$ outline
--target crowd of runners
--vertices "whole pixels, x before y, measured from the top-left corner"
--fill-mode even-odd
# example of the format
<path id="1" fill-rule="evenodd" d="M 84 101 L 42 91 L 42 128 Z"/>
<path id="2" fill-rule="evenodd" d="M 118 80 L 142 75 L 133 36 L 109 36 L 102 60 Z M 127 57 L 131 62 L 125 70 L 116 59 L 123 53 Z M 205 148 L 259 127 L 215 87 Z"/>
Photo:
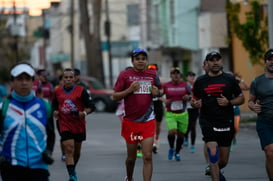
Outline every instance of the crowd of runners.
<path id="1" fill-rule="evenodd" d="M 125 139 L 127 153 L 125 162 L 126 174 L 125 181 L 133 181 L 134 170 L 137 157 L 141 157 L 143 161 L 143 181 L 151 181 L 153 172 L 153 154 L 166 154 L 167 160 L 174 160 L 178 162 L 183 160 L 183 149 L 189 148 L 191 153 L 195 154 L 196 126 L 200 125 L 204 147 L 204 157 L 208 165 L 205 169 L 204 174 L 210 176 L 213 181 L 225 181 L 226 179 L 221 170 L 228 164 L 230 153 L 237 143 L 236 136 L 239 130 L 240 118 L 240 107 L 245 101 L 244 91 L 249 91 L 248 108 L 258 114 L 257 123 L 257 130 L 261 145 L 261 149 L 265 152 L 266 169 L 269 179 L 273 181 L 273 126 L 272 122 L 273 114 L 273 78 L 273 50 L 269 49 L 264 55 L 265 73 L 253 79 L 249 87 L 244 81 L 240 75 L 224 71 L 222 56 L 218 51 L 212 51 L 207 54 L 203 63 L 204 74 L 197 77 L 193 71 L 184 72 L 178 67 L 170 67 L 169 80 L 164 82 L 160 77 L 158 64 L 148 64 L 148 53 L 146 49 L 137 48 L 131 52 L 132 67 L 128 67 L 121 71 L 114 85 L 113 100 L 120 103 L 115 113 L 121 122 L 121 136 Z M 11 88 L 10 95 L 4 92 L 1 104 L 1 134 L 0 141 L 2 146 L 0 154 L 0 164 L 2 181 L 24 180 L 37 181 L 49 181 L 48 165 L 53 163 L 52 153 L 55 143 L 55 135 L 54 130 L 56 125 L 60 137 L 61 153 L 60 157 L 64 161 L 69 181 L 78 181 L 76 166 L 80 159 L 82 144 L 86 139 L 86 116 L 96 110 L 88 88 L 80 79 L 81 73 L 79 69 L 65 68 L 59 78 L 59 82 L 56 87 L 48 80 L 49 72 L 45 69 L 35 70 L 28 62 L 19 62 L 12 67 L 10 71 Z M 160 152 L 160 139 L 167 139 L 169 148 L 167 153 Z M 163 119 L 165 121 L 167 130 L 167 138 L 161 138 L 160 133 Z"/>

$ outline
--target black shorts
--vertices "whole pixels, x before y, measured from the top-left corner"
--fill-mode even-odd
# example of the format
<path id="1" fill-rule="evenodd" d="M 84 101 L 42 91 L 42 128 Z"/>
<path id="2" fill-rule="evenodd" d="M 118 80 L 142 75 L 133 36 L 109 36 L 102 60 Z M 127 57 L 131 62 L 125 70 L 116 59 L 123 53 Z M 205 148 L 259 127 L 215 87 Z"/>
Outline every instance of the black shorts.
<path id="1" fill-rule="evenodd" d="M 61 139 L 61 141 L 65 141 L 71 139 L 75 140 L 77 142 L 81 142 L 85 140 L 86 140 L 86 133 L 72 133 L 68 131 L 65 131 L 60 133 Z"/>
<path id="2" fill-rule="evenodd" d="M 273 123 L 272 119 L 268 118 L 264 118 L 259 116 L 257 120 L 256 126 L 256 130 L 258 134 L 260 141 L 261 148 L 264 150 L 264 147 L 268 145 L 273 143 Z"/>
<path id="3" fill-rule="evenodd" d="M 17 166 L 13 166 L 9 164 L 7 164 L 1 168 L 1 174 L 2 180 L 16 181 L 20 180 L 37 181 L 48 181 L 49 179 L 49 174 L 48 170 L 42 169 L 31 169 L 27 167 Z"/>
<path id="4" fill-rule="evenodd" d="M 231 144 L 234 137 L 234 132 L 235 134 L 234 127 L 234 121 L 228 122 L 227 121 L 223 123 L 222 122 L 212 123 L 203 119 L 199 121 L 203 122 L 200 124 L 203 136 L 203 140 L 207 143 L 212 141 L 217 143 L 219 147 L 229 147 Z"/>
<path id="5" fill-rule="evenodd" d="M 162 122 L 164 111 L 164 109 L 162 101 L 158 100 L 157 101 L 153 101 L 154 106 L 154 110 L 156 122 Z"/>

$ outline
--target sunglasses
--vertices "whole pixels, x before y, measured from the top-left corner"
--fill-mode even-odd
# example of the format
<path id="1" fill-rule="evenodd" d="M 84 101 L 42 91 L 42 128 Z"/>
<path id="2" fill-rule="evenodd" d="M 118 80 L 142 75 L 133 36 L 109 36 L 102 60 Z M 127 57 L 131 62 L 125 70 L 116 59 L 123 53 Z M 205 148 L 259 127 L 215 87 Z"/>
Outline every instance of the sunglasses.
<path id="1" fill-rule="evenodd" d="M 175 71 L 180 71 L 180 68 L 178 67 L 172 67 L 171 70 L 171 72 L 177 70 Z"/>
<path id="2" fill-rule="evenodd" d="M 180 74 L 180 68 L 178 67 L 175 67 L 171 68 L 171 74 Z"/>
<path id="3" fill-rule="evenodd" d="M 214 61 L 216 59 L 218 61 L 222 58 L 215 56 L 214 56 L 209 59 L 207 60 L 210 61 Z"/>
<path id="4" fill-rule="evenodd" d="M 155 65 L 148 65 L 148 69 L 151 70 L 158 70 L 157 66 Z"/>

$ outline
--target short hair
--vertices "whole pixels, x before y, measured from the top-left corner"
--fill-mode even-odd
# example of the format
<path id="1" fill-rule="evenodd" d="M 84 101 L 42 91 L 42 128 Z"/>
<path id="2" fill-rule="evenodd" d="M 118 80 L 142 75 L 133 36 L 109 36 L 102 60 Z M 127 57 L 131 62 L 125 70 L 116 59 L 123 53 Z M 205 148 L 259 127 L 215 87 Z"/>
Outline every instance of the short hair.
<path id="1" fill-rule="evenodd" d="M 77 75 L 81 75 L 81 73 L 79 69 L 78 68 L 74 68 L 74 73 L 77 77 Z"/>
<path id="2" fill-rule="evenodd" d="M 190 71 L 188 72 L 187 72 L 186 76 L 196 76 L 196 74 L 194 72 Z"/>

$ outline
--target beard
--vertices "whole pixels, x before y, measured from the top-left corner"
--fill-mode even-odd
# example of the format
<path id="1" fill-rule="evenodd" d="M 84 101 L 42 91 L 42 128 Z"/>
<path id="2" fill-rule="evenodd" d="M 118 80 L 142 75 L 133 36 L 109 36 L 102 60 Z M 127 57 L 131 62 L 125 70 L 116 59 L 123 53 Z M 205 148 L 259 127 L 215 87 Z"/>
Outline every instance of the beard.
<path id="1" fill-rule="evenodd" d="M 267 68 L 267 72 L 271 73 L 272 75 L 273 73 L 273 69 Z"/>
<path id="2" fill-rule="evenodd" d="M 222 72 L 223 67 L 219 66 L 214 66 L 210 68 L 210 72 L 213 74 L 218 74 L 221 70 Z"/>

